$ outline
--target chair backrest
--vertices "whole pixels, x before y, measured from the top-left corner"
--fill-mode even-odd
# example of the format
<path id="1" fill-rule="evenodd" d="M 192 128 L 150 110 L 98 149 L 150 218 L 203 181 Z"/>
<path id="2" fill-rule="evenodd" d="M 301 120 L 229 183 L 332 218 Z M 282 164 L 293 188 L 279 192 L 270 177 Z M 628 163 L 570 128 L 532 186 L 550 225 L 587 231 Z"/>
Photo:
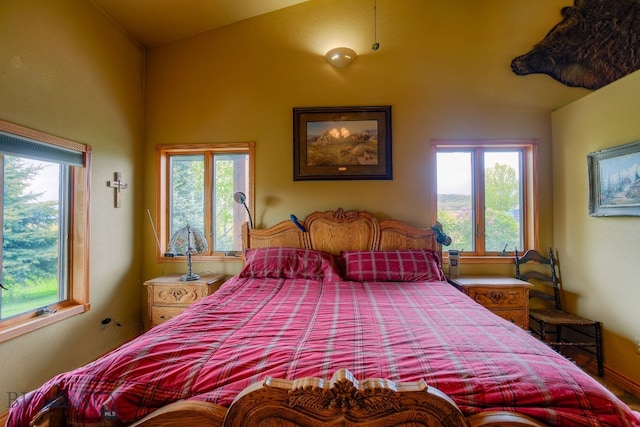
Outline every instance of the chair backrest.
<path id="1" fill-rule="evenodd" d="M 516 278 L 522 280 L 527 281 L 533 279 L 552 284 L 553 289 L 553 295 L 534 289 L 530 291 L 530 298 L 538 298 L 553 302 L 556 309 L 561 310 L 560 291 L 556 271 L 555 261 L 552 248 L 550 248 L 548 257 L 543 256 L 537 250 L 528 250 L 520 257 L 516 248 L 515 253 Z M 549 266 L 549 273 L 543 273 L 538 270 L 533 270 L 521 271 L 521 265 L 531 262 Z"/>

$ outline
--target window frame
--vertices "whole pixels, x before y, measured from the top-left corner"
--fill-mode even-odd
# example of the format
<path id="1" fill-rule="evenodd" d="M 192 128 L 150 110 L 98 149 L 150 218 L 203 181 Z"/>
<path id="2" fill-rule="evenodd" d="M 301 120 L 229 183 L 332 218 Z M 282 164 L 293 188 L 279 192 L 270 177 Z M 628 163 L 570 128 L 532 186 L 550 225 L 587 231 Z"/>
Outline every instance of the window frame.
<path id="1" fill-rule="evenodd" d="M 69 262 L 67 272 L 69 277 L 68 290 L 68 298 L 64 301 L 47 306 L 54 312 L 43 315 L 37 315 L 35 310 L 0 321 L 0 343 L 90 310 L 89 290 L 90 256 L 90 211 L 91 157 L 92 151 L 90 146 L 0 120 L 0 130 L 6 133 L 25 138 L 56 147 L 74 151 L 81 154 L 83 158 L 83 166 L 72 166 L 70 172 L 70 192 L 71 200 L 69 212 L 67 218 L 69 222 L 68 251 Z"/>
<path id="2" fill-rule="evenodd" d="M 484 198 L 484 163 L 483 158 L 485 152 L 514 149 L 523 151 L 521 179 L 523 192 L 522 197 L 522 228 L 523 247 L 527 248 L 532 247 L 538 247 L 538 215 L 536 207 L 538 203 L 537 174 L 537 157 L 538 139 L 465 139 L 457 140 L 436 139 L 432 140 L 433 174 L 434 185 L 433 190 L 434 221 L 437 220 L 438 210 L 437 165 L 437 154 L 440 150 L 449 151 L 459 149 L 474 151 L 472 167 L 472 187 L 474 192 L 475 232 L 476 236 L 475 240 L 476 250 L 472 252 L 464 252 L 460 254 L 467 262 L 496 263 L 512 263 L 512 257 L 506 257 L 497 252 L 484 251 Z M 443 258 L 448 259 L 448 251 L 443 252 Z"/>
<path id="3" fill-rule="evenodd" d="M 209 176 L 213 166 L 208 154 L 248 154 L 248 188 L 247 206 L 253 218 L 255 216 L 253 212 L 255 193 L 255 142 L 249 142 L 219 143 L 162 145 L 156 145 L 157 163 L 157 207 L 158 229 L 156 230 L 159 244 L 156 248 L 156 261 L 161 262 L 185 262 L 182 257 L 165 256 L 171 236 L 169 232 L 171 208 L 169 204 L 171 187 L 170 172 L 170 155 L 186 155 L 205 154 L 205 176 Z M 240 259 L 235 253 L 223 252 L 213 252 L 209 254 L 193 254 L 191 259 L 199 261 L 227 261 Z M 213 205 L 205 201 L 205 233 L 210 248 L 212 248 L 210 231 L 213 217 L 211 210 Z M 206 194 L 212 194 L 212 181 L 205 178 L 205 199 L 207 201 Z"/>

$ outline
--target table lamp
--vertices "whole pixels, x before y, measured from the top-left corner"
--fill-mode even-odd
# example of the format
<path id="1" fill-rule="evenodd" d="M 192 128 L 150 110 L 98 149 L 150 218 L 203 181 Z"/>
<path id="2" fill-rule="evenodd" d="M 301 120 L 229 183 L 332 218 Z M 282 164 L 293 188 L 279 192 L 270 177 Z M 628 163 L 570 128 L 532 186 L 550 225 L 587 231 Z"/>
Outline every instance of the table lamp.
<path id="1" fill-rule="evenodd" d="M 203 233 L 187 224 L 186 226 L 174 233 L 169 243 L 169 251 L 177 254 L 178 255 L 187 255 L 188 273 L 182 276 L 181 277 L 181 281 L 192 281 L 200 279 L 200 276 L 192 272 L 192 262 L 191 255 L 205 252 L 208 248 L 208 243 Z"/>

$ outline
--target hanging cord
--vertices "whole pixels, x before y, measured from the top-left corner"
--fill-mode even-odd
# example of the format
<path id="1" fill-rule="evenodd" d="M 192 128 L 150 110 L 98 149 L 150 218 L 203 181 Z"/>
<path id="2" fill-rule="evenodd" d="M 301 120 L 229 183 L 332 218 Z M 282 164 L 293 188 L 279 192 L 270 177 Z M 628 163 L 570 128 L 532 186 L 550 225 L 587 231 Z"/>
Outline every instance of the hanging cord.
<path id="1" fill-rule="evenodd" d="M 161 248 L 160 243 L 154 222 L 153 220 L 149 209 L 147 209 L 147 212 L 149 220 L 151 224 L 155 239 L 157 246 L 158 252 L 163 258 L 164 259 L 162 265 L 162 275 L 164 275 L 164 269 L 166 265 L 166 254 L 163 256 L 163 253 Z"/>
<path id="2" fill-rule="evenodd" d="M 376 51 L 377 50 L 379 49 L 380 45 L 377 40 L 377 0 L 374 0 L 374 42 L 372 45 L 372 50 Z"/>

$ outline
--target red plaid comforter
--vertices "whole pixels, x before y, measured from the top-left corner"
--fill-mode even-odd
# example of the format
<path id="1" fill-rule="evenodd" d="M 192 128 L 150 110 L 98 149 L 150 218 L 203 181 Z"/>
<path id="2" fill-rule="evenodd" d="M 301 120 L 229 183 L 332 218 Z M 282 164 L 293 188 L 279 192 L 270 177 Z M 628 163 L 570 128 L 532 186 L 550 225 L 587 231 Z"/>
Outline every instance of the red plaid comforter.
<path id="1" fill-rule="evenodd" d="M 517 327 L 499 318 L 475 303 L 445 282 L 337 282 L 331 283 L 294 279 L 258 279 L 234 277 L 225 283 L 217 293 L 191 306 L 184 314 L 161 325 L 96 361 L 76 370 L 56 376 L 41 387 L 13 403 L 7 426 L 25 426 L 44 404 L 52 389 L 58 388 L 68 399 L 67 417 L 70 425 L 114 425 L 114 420 L 104 420 L 104 414 L 117 417 L 116 425 L 130 423 L 171 402 L 181 399 L 205 400 L 228 406 L 241 390 L 268 375 L 290 379 L 308 376 L 329 378 L 339 368 L 348 368 L 357 378 L 382 377 L 398 381 L 414 381 L 422 378 L 451 397 L 467 415 L 486 410 L 517 411 L 551 425 L 566 426 L 640 426 L 640 416 L 570 362 Z"/>

